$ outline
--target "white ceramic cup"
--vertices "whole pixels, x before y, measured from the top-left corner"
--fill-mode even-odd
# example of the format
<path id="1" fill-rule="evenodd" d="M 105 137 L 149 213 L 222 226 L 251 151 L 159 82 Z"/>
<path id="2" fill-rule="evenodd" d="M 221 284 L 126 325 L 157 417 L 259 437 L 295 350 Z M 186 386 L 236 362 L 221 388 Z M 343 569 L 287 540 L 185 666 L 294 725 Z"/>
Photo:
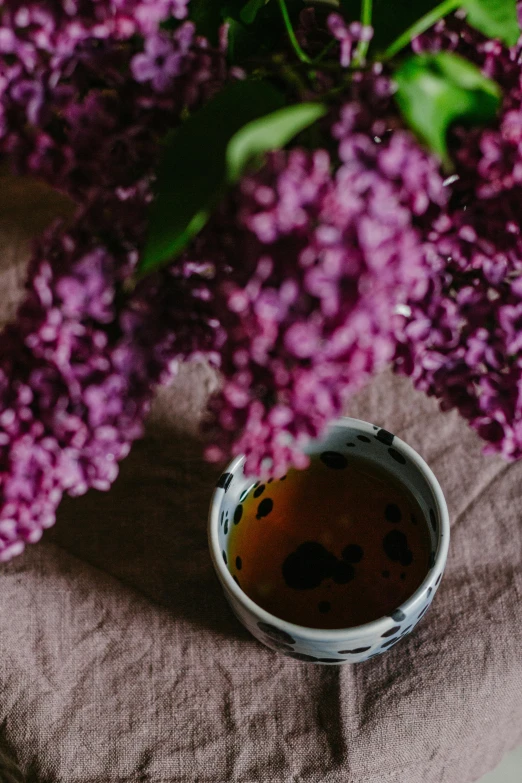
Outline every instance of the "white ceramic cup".
<path id="1" fill-rule="evenodd" d="M 209 543 L 213 563 L 227 599 L 236 616 L 252 635 L 267 646 L 297 660 L 330 665 L 361 662 L 387 651 L 411 631 L 428 610 L 442 578 L 448 553 L 450 530 L 447 506 L 439 483 L 426 463 L 411 447 L 389 432 L 372 424 L 351 418 L 343 418 L 332 424 L 322 441 L 312 442 L 307 450 L 310 455 L 331 452 L 352 457 L 356 454 L 383 467 L 412 493 L 421 507 L 430 536 L 431 551 L 424 580 L 411 596 L 389 615 L 356 627 L 333 629 L 310 628 L 285 621 L 263 609 L 245 594 L 234 578 L 233 565 L 227 562 L 228 540 L 236 512 L 256 479 L 243 474 L 244 457 L 237 457 L 220 477 L 211 501 L 209 517 Z"/>

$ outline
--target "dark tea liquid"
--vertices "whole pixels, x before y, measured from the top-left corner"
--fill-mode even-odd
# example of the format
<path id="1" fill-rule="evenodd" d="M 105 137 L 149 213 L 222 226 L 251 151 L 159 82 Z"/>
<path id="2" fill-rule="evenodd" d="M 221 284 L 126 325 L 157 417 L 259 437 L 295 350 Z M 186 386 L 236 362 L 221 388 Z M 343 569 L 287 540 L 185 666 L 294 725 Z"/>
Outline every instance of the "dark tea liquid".
<path id="1" fill-rule="evenodd" d="M 291 470 L 284 479 L 255 484 L 236 510 L 228 544 L 228 561 L 230 569 L 245 593 L 256 603 L 279 618 L 308 627 L 323 628 L 343 628 L 362 624 L 391 613 L 415 591 L 427 573 L 431 547 L 427 523 L 415 498 L 394 477 L 372 462 L 328 452 L 314 459 L 306 471 Z"/>

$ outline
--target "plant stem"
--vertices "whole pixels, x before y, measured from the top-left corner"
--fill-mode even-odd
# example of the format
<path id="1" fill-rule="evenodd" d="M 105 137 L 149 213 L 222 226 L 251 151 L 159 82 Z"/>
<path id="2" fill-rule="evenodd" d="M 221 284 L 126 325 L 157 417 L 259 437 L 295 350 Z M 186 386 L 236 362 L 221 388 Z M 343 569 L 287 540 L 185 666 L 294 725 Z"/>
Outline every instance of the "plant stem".
<path id="1" fill-rule="evenodd" d="M 384 57 L 389 58 L 393 57 L 405 47 L 410 44 L 413 39 L 434 25 L 437 21 L 463 5 L 462 0 L 444 0 L 440 4 L 419 19 L 409 28 L 398 37 L 384 52 Z"/>
<path id="2" fill-rule="evenodd" d="M 286 4 L 286 0 L 278 0 L 282 15 L 289 39 L 298 58 L 303 62 L 308 64 L 312 64 L 312 60 L 302 49 L 297 39 L 294 31 Z"/>
<path id="3" fill-rule="evenodd" d="M 328 43 L 320 53 L 312 61 L 314 65 L 315 65 L 321 62 L 323 58 L 338 42 L 334 39 Z"/>
<path id="4" fill-rule="evenodd" d="M 361 22 L 363 26 L 370 26 L 372 21 L 373 5 L 373 0 L 362 0 L 361 17 Z M 360 65 L 365 61 L 369 46 L 369 41 L 361 41 L 358 42 L 354 57 L 354 65 Z"/>
<path id="5" fill-rule="evenodd" d="M 294 90 L 299 100 L 303 101 L 307 91 L 307 85 L 295 69 L 282 62 L 280 66 L 279 71 L 280 76 L 285 80 L 288 86 Z"/>

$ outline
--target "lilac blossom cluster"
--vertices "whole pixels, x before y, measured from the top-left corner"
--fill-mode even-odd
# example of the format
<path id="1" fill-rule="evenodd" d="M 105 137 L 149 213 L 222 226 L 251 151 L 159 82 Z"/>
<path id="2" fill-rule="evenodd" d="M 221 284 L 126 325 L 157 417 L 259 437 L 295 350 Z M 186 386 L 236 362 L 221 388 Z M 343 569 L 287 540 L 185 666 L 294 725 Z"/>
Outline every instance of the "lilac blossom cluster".
<path id="1" fill-rule="evenodd" d="M 203 37 L 197 36 L 193 22 L 185 21 L 170 32 L 160 25 L 168 18 L 182 19 L 186 16 L 188 0 L 71 0 L 67 2 L 25 2 L 5 0 L 0 5 L 0 153 L 6 155 L 19 172 L 38 175 L 82 202 L 99 192 L 129 187 L 143 176 L 149 176 L 158 154 L 158 142 L 164 133 L 175 125 L 184 110 L 195 108 L 221 86 L 228 73 L 224 53 L 226 40 L 218 51 L 213 49 Z"/>
<path id="2" fill-rule="evenodd" d="M 140 284 L 130 296 L 123 291 L 124 276 L 135 266 L 137 251 L 131 240 L 130 224 L 115 220 L 110 237 L 106 231 L 102 242 L 99 237 L 100 204 L 81 211 L 73 228 L 67 230 L 59 223 L 49 229 L 39 242 L 29 272 L 26 297 L 19 310 L 17 322 L 3 331 L 0 351 L 0 562 L 21 552 L 26 542 L 38 542 L 44 529 L 52 525 L 63 494 L 80 495 L 89 489 L 108 490 L 118 474 L 118 463 L 129 453 L 132 441 L 141 436 L 155 385 L 171 380 L 179 357 L 187 359 L 201 351 L 211 357 L 220 334 L 205 307 L 198 313 L 199 291 L 188 268 L 182 275 L 174 269 Z M 141 194 L 129 210 L 128 201 L 121 206 L 128 221 L 145 209 Z"/>
<path id="3" fill-rule="evenodd" d="M 38 541 L 44 528 L 53 524 L 56 509 L 64 491 L 80 495 L 90 486 L 106 490 L 115 478 L 118 460 L 128 453 L 128 441 L 122 438 L 123 426 L 130 429 L 129 441 L 140 427 L 141 400 L 138 395 L 133 401 L 127 395 L 129 382 L 125 352 L 136 348 L 123 343 L 110 351 L 105 325 L 113 320 L 114 296 L 113 275 L 115 262 L 103 247 L 89 247 L 73 233 L 63 233 L 59 228 L 43 238 L 32 269 L 26 299 L 20 311 L 18 324 L 8 328 L 2 339 L 0 362 L 0 449 L 2 468 L 0 475 L 0 560 L 7 559 L 23 549 L 24 542 Z"/>
<path id="4" fill-rule="evenodd" d="M 314 151 L 298 147 L 268 154 L 261 169 L 248 173 L 228 195 L 186 253 L 165 270 L 148 277 L 129 294 L 125 279 L 134 271 L 146 231 L 146 210 L 160 136 L 238 73 L 226 69 L 224 34 L 220 48 L 214 50 L 185 19 L 188 0 L 75 0 L 22 3 L 11 0 L 0 5 L 0 150 L 20 171 L 37 174 L 72 196 L 80 205 L 72 228 L 51 227 L 36 248 L 17 322 L 5 329 L 0 346 L 0 560 L 8 560 L 52 524 L 62 495 L 109 488 L 133 440 L 140 436 L 155 385 L 169 381 L 178 361 L 204 355 L 222 370 L 222 390 L 211 399 L 207 424 L 209 460 L 245 452 L 248 472 L 282 474 L 290 464 L 304 466 L 303 446 L 341 412 L 348 397 L 390 359 L 424 391 L 439 396 L 444 408 L 457 407 L 494 449 L 511 458 L 522 456 L 522 304 L 520 219 L 522 130 L 520 53 L 484 38 L 453 16 L 414 43 L 415 49 L 451 49 L 471 58 L 505 89 L 505 102 L 498 126 L 479 131 L 456 130 L 452 143 L 456 174 L 444 182 L 437 162 L 403 126 L 393 100 L 393 84 L 380 65 L 351 74 L 319 129 L 325 147 Z M 333 14 L 320 31 L 307 10 L 297 33 L 313 53 L 333 36 L 343 69 L 349 66 L 358 42 L 369 40 L 370 30 Z M 331 73 L 317 74 L 318 94 L 333 87 Z M 161 23 L 172 16 L 180 22 L 168 29 Z"/>
<path id="5" fill-rule="evenodd" d="M 389 131 L 392 84 L 376 68 L 376 73 L 360 78 L 352 96 L 328 122 L 334 151 L 319 150 L 312 152 L 297 149 L 270 154 L 260 172 L 246 176 L 222 206 L 186 256 L 193 263 L 208 263 L 216 271 L 211 292 L 218 321 L 225 334 L 219 351 L 225 384 L 211 402 L 213 441 L 206 456 L 217 460 L 230 453 L 247 453 L 246 470 L 256 473 L 284 473 L 290 464 L 307 464 L 302 449 L 307 440 L 319 436 L 329 421 L 340 413 L 347 398 L 391 358 L 395 347 L 394 316 L 397 306 L 423 297 L 431 267 L 430 248 L 423 240 L 423 227 L 443 208 L 446 195 L 436 161 L 422 150 L 407 130 Z"/>
<path id="6" fill-rule="evenodd" d="M 435 221 L 427 237 L 439 254 L 438 268 L 423 299 L 411 304 L 411 316 L 401 325 L 395 365 L 399 370 L 412 376 L 417 387 L 439 398 L 443 409 L 457 408 L 487 443 L 486 452 L 499 452 L 508 459 L 522 458 L 522 243 L 519 206 L 522 202 L 522 114 L 521 47 L 510 50 L 472 30 L 458 16 L 437 23 L 435 30 L 421 37 L 414 44 L 417 50 L 449 49 L 465 55 L 499 83 L 504 91 L 504 100 L 497 125 L 483 130 L 456 129 L 453 145 L 455 171 L 450 181 L 452 194 L 447 211 Z"/>
<path id="7" fill-rule="evenodd" d="M 91 487 L 107 490 L 117 475 L 119 461 L 128 454 L 131 442 L 140 435 L 154 386 L 172 377 L 176 354 L 188 358 L 197 344 L 202 350 L 210 340 L 199 332 L 189 311 L 192 294 L 176 276 L 142 285 L 128 298 L 122 284 L 135 267 L 145 233 L 151 174 L 157 158 L 159 137 L 178 122 L 182 113 L 206 101 L 229 76 L 225 59 L 225 40 L 217 50 L 196 34 L 193 23 L 183 21 L 171 32 L 159 27 L 167 17 L 184 18 L 187 0 L 108 2 L 73 2 L 3 2 L 0 24 L 0 152 L 19 172 L 36 174 L 72 196 L 79 204 L 72 229 L 55 226 L 38 243 L 29 270 L 26 296 L 15 323 L 4 330 L 0 345 L 0 560 L 6 560 L 40 538 L 43 529 L 52 525 L 63 492 L 78 496 Z M 168 314 L 165 298 L 174 303 L 179 295 L 188 309 Z"/>

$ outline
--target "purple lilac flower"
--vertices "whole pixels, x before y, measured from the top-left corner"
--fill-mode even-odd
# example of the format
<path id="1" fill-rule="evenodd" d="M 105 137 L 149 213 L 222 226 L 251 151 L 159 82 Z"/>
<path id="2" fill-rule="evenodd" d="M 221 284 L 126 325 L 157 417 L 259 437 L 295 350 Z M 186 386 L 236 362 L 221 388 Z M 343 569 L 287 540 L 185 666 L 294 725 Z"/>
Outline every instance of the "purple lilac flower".
<path id="1" fill-rule="evenodd" d="M 410 298 L 423 298 L 429 264 L 420 226 L 430 213 L 437 214 L 446 197 L 435 160 L 421 150 L 407 131 L 386 132 L 385 117 L 376 117 L 356 100 L 344 105 L 330 129 L 339 151 L 333 160 L 324 149 L 311 153 L 300 150 L 270 154 L 262 170 L 243 179 L 187 254 L 185 261 L 208 265 L 214 280 L 210 295 L 222 331 L 221 366 L 224 378 L 222 390 L 211 402 L 209 458 L 218 459 L 229 453 L 247 453 L 247 471 L 283 473 L 289 464 L 304 465 L 302 449 L 308 439 L 319 436 L 332 418 L 339 414 L 348 395 L 391 358 L 394 348 L 393 320 L 396 307 Z M 378 94 L 375 101 L 385 103 L 386 83 L 388 106 L 391 84 L 377 74 Z M 360 91 L 371 89 L 361 82 Z"/>
<path id="2" fill-rule="evenodd" d="M 171 15 L 179 19 L 186 15 L 187 0 L 160 0 L 92 3 L 94 2 L 5 3 L 0 27 L 0 155 L 6 155 L 19 172 L 39 175 L 80 201 L 89 198 L 93 189 L 105 190 L 128 186 L 143 176 L 149 176 L 158 156 L 158 142 L 164 133 L 175 125 L 184 109 L 193 109 L 212 95 L 228 76 L 223 46 L 216 50 L 196 34 L 192 22 L 183 22 L 173 31 L 160 30 L 159 24 Z"/>
<path id="3" fill-rule="evenodd" d="M 51 525 L 63 493 L 80 494 L 90 488 L 107 489 L 117 475 L 117 466 L 141 431 L 154 386 L 171 378 L 178 360 L 204 355 L 222 368 L 223 389 L 210 403 L 208 458 L 245 451 L 249 471 L 281 474 L 290 463 L 304 466 L 303 445 L 339 413 L 346 398 L 395 353 L 397 366 L 413 376 L 418 386 L 441 397 L 444 407 L 457 406 L 484 438 L 509 457 L 520 456 L 520 338 L 522 318 L 518 205 L 520 201 L 520 68 L 518 55 L 473 33 L 458 19 L 437 28 L 436 37 L 415 45 L 472 50 L 476 62 L 505 87 L 507 97 L 499 127 L 454 137 L 457 178 L 445 189 L 435 160 L 405 131 L 391 101 L 392 85 L 377 65 L 369 75 L 357 74 L 323 127 L 326 149 L 310 152 L 299 149 L 270 154 L 262 168 L 242 179 L 182 259 L 140 284 L 128 297 L 123 282 L 135 266 L 146 229 L 145 219 L 158 136 L 212 94 L 228 76 L 223 47 L 215 51 L 185 22 L 169 34 L 158 26 L 169 14 L 184 17 L 186 1 L 83 2 L 66 3 L 6 3 L 0 30 L 0 149 L 22 170 L 35 172 L 68 191 L 83 204 L 71 229 L 54 227 L 41 240 L 31 266 L 27 294 L 16 324 L 4 331 L 0 348 L 0 560 L 9 559 Z M 334 15 L 329 23 L 345 65 L 362 30 L 344 26 Z M 303 16 L 301 35 L 313 35 L 309 17 Z M 396 315 L 398 305 L 412 313 L 408 319 Z"/>
<path id="4" fill-rule="evenodd" d="M 174 267 L 144 280 L 131 294 L 125 294 L 124 281 L 135 267 L 146 229 L 146 206 L 151 197 L 146 182 L 100 197 L 77 212 L 73 227 L 66 229 L 60 222 L 47 230 L 35 249 L 29 271 L 26 296 L 19 309 L 17 321 L 4 330 L 0 344 L 0 562 L 21 553 L 25 544 L 38 541 L 44 529 L 54 524 L 57 507 L 64 493 L 80 496 L 90 488 L 108 490 L 118 474 L 118 463 L 128 455 L 132 442 L 141 436 L 155 386 L 170 381 L 179 361 L 204 355 L 216 362 L 222 333 L 209 306 L 207 269 L 189 264 L 180 269 Z"/>
<path id="5" fill-rule="evenodd" d="M 148 316 L 137 295 L 117 309 L 124 270 L 135 263 L 135 249 L 112 253 L 97 238 L 96 213 L 88 211 L 78 218 L 75 228 L 66 232 L 60 224 L 47 231 L 37 248 L 30 273 L 26 299 L 21 306 L 17 323 L 4 330 L 0 350 L 0 562 L 20 552 L 25 542 L 37 542 L 44 528 L 54 524 L 55 512 L 63 494 L 81 495 L 90 487 L 106 491 L 118 474 L 118 462 L 128 454 L 131 442 L 142 434 L 143 420 L 149 406 L 154 384 L 166 379 L 172 368 L 173 353 L 167 353 L 172 344 L 162 346 L 160 335 L 148 323 Z M 111 239 L 116 247 L 117 233 Z"/>
<path id="6" fill-rule="evenodd" d="M 160 32 L 153 36 L 149 36 L 145 41 L 144 52 L 135 55 L 131 62 L 131 68 L 133 75 L 137 82 L 142 83 L 150 82 L 154 91 L 160 93 L 164 92 L 170 88 L 181 70 L 183 58 L 188 54 L 193 40 L 193 25 L 189 23 L 178 31 L 173 40 L 165 34 Z"/>
<path id="7" fill-rule="evenodd" d="M 430 287 L 420 302 L 410 303 L 411 316 L 402 323 L 396 357 L 396 368 L 412 376 L 417 387 L 439 398 L 443 409 L 456 408 L 488 443 L 486 452 L 499 452 L 509 459 L 522 458 L 522 346 L 520 337 L 522 324 L 522 243 L 520 234 L 522 193 L 522 89 L 519 47 L 509 50 L 496 41 L 490 41 L 468 27 L 462 19 L 449 18 L 415 43 L 417 49 L 449 48 L 470 58 L 504 87 L 504 102 L 497 124 L 484 130 L 457 129 L 452 146 L 456 167 L 451 181 L 452 194 L 446 214 L 436 220 L 427 236 L 439 255 Z"/>
<path id="8" fill-rule="evenodd" d="M 329 15 L 327 20 L 328 28 L 332 36 L 340 42 L 340 62 L 342 66 L 346 68 L 350 66 L 356 44 L 360 41 L 370 41 L 373 36 L 373 29 L 368 26 L 364 26 L 359 22 L 356 21 L 349 24 L 346 23 L 343 17 L 335 13 Z"/>
<path id="9" fill-rule="evenodd" d="M 134 270 L 145 233 L 151 172 L 156 160 L 160 134 L 177 123 L 182 110 L 196 108 L 228 79 L 223 46 L 216 51 L 185 22 L 171 33 L 159 33 L 158 24 L 172 13 L 178 18 L 185 16 L 185 0 L 151 2 L 4 3 L 0 31 L 0 149 L 20 171 L 34 172 L 74 196 L 80 203 L 72 229 L 55 226 L 40 241 L 29 270 L 27 293 L 15 324 L 3 331 L 0 349 L 0 560 L 8 559 L 23 550 L 24 543 L 38 541 L 43 529 L 53 524 L 62 493 L 81 494 L 91 487 L 107 490 L 117 475 L 118 463 L 129 452 L 131 442 L 140 435 L 154 386 L 172 376 L 177 354 L 187 358 L 198 349 L 212 352 L 214 329 L 210 316 L 198 332 L 197 318 L 190 313 L 192 291 L 185 291 L 186 281 L 168 273 L 142 285 L 127 299 L 121 283 Z M 170 58 L 156 59 L 153 79 L 143 78 L 139 52 L 150 53 L 160 36 Z"/>

